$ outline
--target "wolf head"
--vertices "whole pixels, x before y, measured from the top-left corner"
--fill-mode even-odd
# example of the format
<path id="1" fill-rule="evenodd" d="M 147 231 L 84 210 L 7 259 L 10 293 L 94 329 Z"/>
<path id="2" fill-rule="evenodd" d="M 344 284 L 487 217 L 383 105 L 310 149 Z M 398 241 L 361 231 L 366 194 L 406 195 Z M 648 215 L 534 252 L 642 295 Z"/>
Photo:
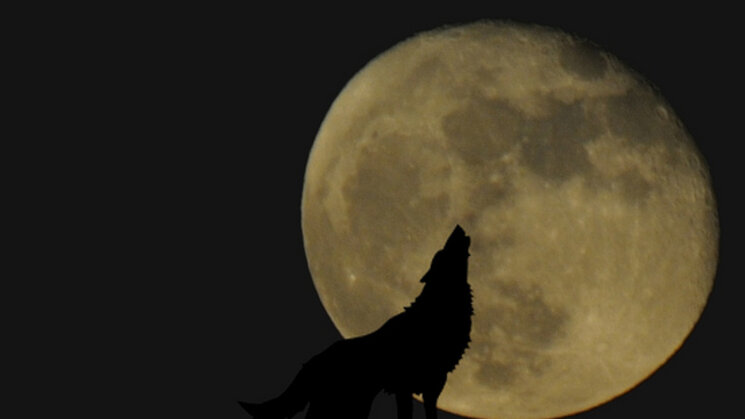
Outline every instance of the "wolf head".
<path id="1" fill-rule="evenodd" d="M 470 255 L 468 251 L 470 244 L 470 238 L 460 226 L 457 225 L 447 240 L 444 247 L 436 253 L 432 260 L 430 268 L 420 281 L 424 283 L 429 283 L 440 280 L 442 278 L 452 278 L 456 280 L 466 280 L 467 272 L 467 262 Z"/>

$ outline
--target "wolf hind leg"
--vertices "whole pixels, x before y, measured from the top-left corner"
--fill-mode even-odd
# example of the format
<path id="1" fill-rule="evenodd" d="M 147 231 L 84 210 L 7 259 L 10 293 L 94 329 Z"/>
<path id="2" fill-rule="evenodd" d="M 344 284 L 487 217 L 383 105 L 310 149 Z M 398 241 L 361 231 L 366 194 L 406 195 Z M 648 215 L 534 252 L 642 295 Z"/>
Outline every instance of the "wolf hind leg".
<path id="1" fill-rule="evenodd" d="M 403 392 L 405 393 L 396 393 L 397 415 L 398 419 L 413 419 L 413 403 L 412 394 Z"/>
<path id="2" fill-rule="evenodd" d="M 306 415 L 306 419 L 326 419 L 339 417 L 346 419 L 368 419 L 374 398 L 377 393 L 371 394 L 367 394 L 363 391 L 359 393 L 353 393 L 341 391 L 337 393 L 325 394 L 321 397 L 313 398 L 310 402 Z"/>

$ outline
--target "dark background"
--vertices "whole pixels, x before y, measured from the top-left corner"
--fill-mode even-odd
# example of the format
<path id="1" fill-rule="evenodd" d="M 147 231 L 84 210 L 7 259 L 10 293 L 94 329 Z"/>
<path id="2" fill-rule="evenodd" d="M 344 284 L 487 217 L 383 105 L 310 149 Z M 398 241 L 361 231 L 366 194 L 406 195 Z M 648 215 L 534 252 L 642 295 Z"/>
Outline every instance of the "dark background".
<path id="1" fill-rule="evenodd" d="M 300 219 L 303 176 L 310 147 L 328 108 L 345 83 L 373 57 L 420 31 L 491 17 L 554 26 L 591 40 L 625 62 L 657 86 L 694 137 L 709 164 L 719 207 L 721 236 L 719 272 L 707 307 L 687 342 L 662 368 L 632 391 L 576 418 L 669 417 L 733 417 L 742 370 L 735 341 L 742 317 L 737 298 L 742 274 L 736 276 L 739 223 L 734 207 L 736 182 L 742 180 L 737 142 L 741 137 L 742 90 L 739 67 L 741 33 L 729 10 L 682 9 L 655 11 L 618 5 L 579 10 L 504 7 L 468 12 L 460 10 L 414 11 L 367 4 L 324 10 L 287 5 L 274 8 L 129 10 L 102 12 L 81 26 L 69 26 L 70 41 L 50 38 L 46 45 L 68 51 L 52 63 L 58 76 L 51 84 L 76 101 L 56 99 L 69 117 L 56 119 L 59 136 L 43 155 L 50 160 L 68 158 L 41 183 L 50 194 L 38 211 L 52 231 L 49 240 L 36 240 L 56 255 L 35 264 L 51 270 L 50 285 L 29 281 L 30 302 L 22 312 L 34 325 L 21 329 L 24 340 L 41 342 L 27 351 L 35 360 L 19 385 L 34 387 L 33 406 L 102 417 L 248 418 L 234 401 L 262 401 L 280 393 L 305 361 L 340 337 L 325 312 L 314 289 L 304 257 Z M 394 417 L 394 400 L 387 396 L 378 398 L 370 418 Z M 421 405 L 415 404 L 415 417 L 424 417 Z"/>

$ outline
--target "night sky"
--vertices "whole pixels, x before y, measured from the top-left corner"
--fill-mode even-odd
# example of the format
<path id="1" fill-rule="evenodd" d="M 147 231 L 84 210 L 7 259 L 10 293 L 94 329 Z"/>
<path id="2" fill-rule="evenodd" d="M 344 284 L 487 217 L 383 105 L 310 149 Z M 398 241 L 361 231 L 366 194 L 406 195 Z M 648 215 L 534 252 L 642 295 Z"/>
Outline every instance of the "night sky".
<path id="1" fill-rule="evenodd" d="M 742 33 L 729 10 L 616 10 L 606 4 L 595 10 L 553 10 L 496 6 L 472 12 L 399 10 L 371 3 L 335 10 L 297 9 L 289 4 L 272 10 L 144 10 L 121 22 L 122 32 L 110 46 L 123 57 L 95 89 L 103 89 L 101 106 L 115 116 L 98 130 L 95 163 L 79 193 L 85 211 L 72 211 L 80 231 L 91 235 L 68 267 L 80 277 L 75 287 L 61 287 L 39 308 L 44 342 L 50 368 L 57 377 L 35 390 L 34 400 L 58 411 L 81 411 L 104 417 L 248 418 L 235 401 L 262 401 L 280 394 L 306 360 L 340 338 L 315 293 L 304 255 L 300 218 L 300 202 L 306 161 L 316 133 L 328 108 L 345 83 L 372 58 L 417 32 L 485 18 L 502 18 L 557 27 L 595 42 L 656 85 L 692 135 L 709 164 L 719 208 L 721 232 L 719 270 L 708 305 L 692 334 L 672 359 L 636 389 L 602 406 L 572 417 L 581 418 L 732 417 L 743 367 L 733 333 L 741 332 L 742 304 L 736 303 L 742 275 L 737 264 L 739 215 L 734 209 L 735 182 L 742 180 L 737 144 L 742 136 L 741 71 L 735 68 Z M 370 418 L 396 417 L 393 397 L 379 396 Z M 66 377 L 73 376 L 88 384 L 70 393 Z M 423 418 L 423 407 L 414 405 L 415 418 Z"/>

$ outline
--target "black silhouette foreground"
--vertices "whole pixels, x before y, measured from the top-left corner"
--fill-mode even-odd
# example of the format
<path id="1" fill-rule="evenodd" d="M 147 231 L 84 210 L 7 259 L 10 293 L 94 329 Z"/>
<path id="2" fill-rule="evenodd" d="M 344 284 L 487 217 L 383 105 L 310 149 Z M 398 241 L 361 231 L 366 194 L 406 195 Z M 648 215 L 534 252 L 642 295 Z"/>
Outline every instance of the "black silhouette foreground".
<path id="1" fill-rule="evenodd" d="M 471 318 L 473 313 L 471 288 L 467 282 L 467 273 L 470 239 L 460 226 L 456 226 L 443 248 L 436 253 L 430 267 L 421 280 L 425 284 L 421 293 L 409 307 L 389 320 L 378 330 L 368 335 L 336 342 L 305 364 L 285 392 L 278 397 L 262 404 L 238 403 L 256 419 L 289 418 L 301 411 L 309 404 L 306 419 L 351 418 L 367 418 L 374 398 L 382 390 L 396 395 L 398 418 L 412 418 L 412 393 L 421 394 L 427 419 L 437 418 L 436 402 L 446 382 L 447 374 L 454 370 L 470 342 Z"/>

